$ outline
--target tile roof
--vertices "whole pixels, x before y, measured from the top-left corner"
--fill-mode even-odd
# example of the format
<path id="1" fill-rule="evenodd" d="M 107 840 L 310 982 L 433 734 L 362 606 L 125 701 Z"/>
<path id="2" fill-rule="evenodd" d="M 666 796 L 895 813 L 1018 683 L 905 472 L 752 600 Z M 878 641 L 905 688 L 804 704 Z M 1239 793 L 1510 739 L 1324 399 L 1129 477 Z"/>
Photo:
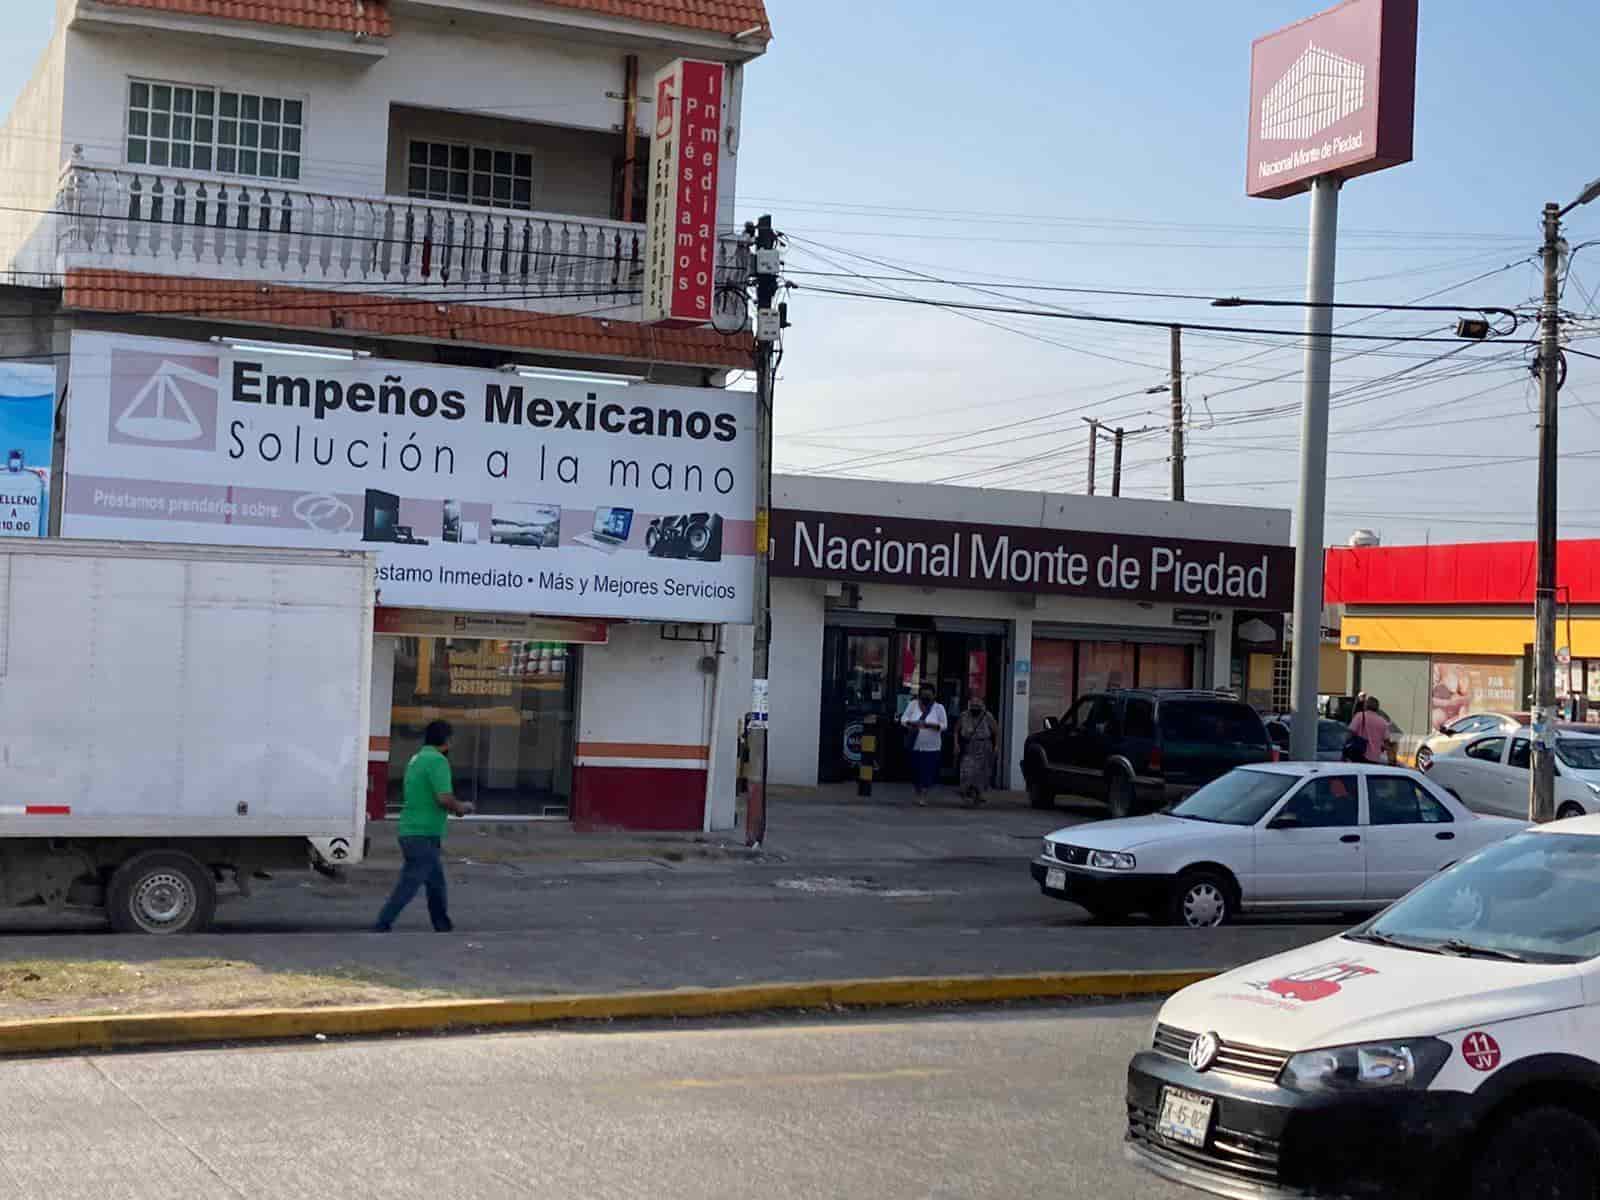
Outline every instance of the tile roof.
<path id="1" fill-rule="evenodd" d="M 314 31 L 340 32 L 378 37 L 389 37 L 393 28 L 386 0 L 99 0 L 101 4 L 292 27 Z"/>
<path id="2" fill-rule="evenodd" d="M 599 358 L 735 369 L 749 367 L 754 343 L 749 335 L 725 337 L 710 328 L 667 328 L 590 316 L 555 316 L 481 305 L 450 303 L 442 292 L 438 300 L 397 300 L 351 291 L 333 292 L 242 281 L 210 280 L 95 269 L 69 269 L 64 290 L 64 308 L 83 311 L 199 318 L 213 325 L 223 321 L 304 330 L 336 331 L 347 336 L 406 337 Z"/>
<path id="3" fill-rule="evenodd" d="M 392 26 L 387 0 L 98 0 L 109 5 L 327 31 L 390 37 Z M 764 0 L 539 0 L 549 6 L 590 12 L 605 16 L 729 35 L 760 26 L 770 30 Z"/>
<path id="4" fill-rule="evenodd" d="M 760 26 L 770 31 L 764 0 L 541 0 L 551 6 L 587 11 L 606 16 L 732 35 Z"/>

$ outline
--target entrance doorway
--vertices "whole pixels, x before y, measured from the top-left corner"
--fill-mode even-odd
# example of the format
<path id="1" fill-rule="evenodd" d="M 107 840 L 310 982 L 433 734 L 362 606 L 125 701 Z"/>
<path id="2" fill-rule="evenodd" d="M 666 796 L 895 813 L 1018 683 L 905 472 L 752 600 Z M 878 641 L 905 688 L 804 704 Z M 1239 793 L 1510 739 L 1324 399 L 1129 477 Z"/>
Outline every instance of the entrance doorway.
<path id="1" fill-rule="evenodd" d="M 569 815 L 576 695 L 574 647 L 561 643 L 449 637 L 401 637 L 396 639 L 388 807 L 395 814 L 402 802 L 404 766 L 421 745 L 426 725 L 435 718 L 449 721 L 454 729 L 450 756 L 457 796 L 474 804 L 478 814 L 563 819 Z"/>
<path id="2" fill-rule="evenodd" d="M 1004 730 L 1006 720 L 1001 706 L 1005 667 L 1005 637 L 998 633 L 942 631 L 925 619 L 922 628 L 825 627 L 819 758 L 819 776 L 825 783 L 855 778 L 860 761 L 860 739 L 869 715 L 878 718 L 878 779 L 901 782 L 910 779 L 909 760 L 897 722 L 924 683 L 931 683 L 950 720 L 942 752 L 941 777 L 953 781 L 957 771 L 953 731 L 969 693 L 979 693 Z"/>

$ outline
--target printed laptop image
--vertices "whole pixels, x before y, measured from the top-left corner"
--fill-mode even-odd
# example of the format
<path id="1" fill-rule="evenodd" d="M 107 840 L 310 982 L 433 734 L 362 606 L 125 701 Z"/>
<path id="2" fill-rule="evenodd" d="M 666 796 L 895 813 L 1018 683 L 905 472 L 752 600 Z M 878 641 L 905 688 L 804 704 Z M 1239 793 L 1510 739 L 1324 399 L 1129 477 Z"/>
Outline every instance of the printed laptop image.
<path id="1" fill-rule="evenodd" d="M 625 544 L 630 534 L 634 515 L 634 509 L 619 507 L 601 507 L 596 510 L 592 531 L 574 538 L 575 543 L 610 552 L 619 548 Z"/>

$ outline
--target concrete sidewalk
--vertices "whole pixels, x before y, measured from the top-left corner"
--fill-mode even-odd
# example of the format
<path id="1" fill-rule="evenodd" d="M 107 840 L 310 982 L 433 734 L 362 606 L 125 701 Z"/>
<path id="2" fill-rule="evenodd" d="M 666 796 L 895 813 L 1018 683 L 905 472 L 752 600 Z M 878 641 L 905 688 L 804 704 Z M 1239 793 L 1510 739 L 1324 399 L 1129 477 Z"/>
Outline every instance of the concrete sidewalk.
<path id="1" fill-rule="evenodd" d="M 1022 847 L 1055 828 L 1104 815 L 1104 806 L 1063 797 L 1054 813 L 1032 810 L 1022 792 L 993 792 L 981 808 L 967 808 L 953 790 L 936 793 L 926 807 L 917 806 L 909 784 L 878 784 L 871 798 L 858 798 L 854 782 L 813 788 L 774 788 L 771 793 L 767 837 L 758 852 L 747 847 L 742 803 L 735 830 L 709 833 L 636 832 L 632 831 L 576 832 L 568 822 L 498 820 L 488 817 L 452 822 L 446 851 L 452 858 L 488 862 L 558 862 L 562 861 L 740 859 L 757 855 L 769 861 L 800 862 L 922 861 L 955 857 L 1014 858 Z M 385 871 L 399 858 L 393 820 L 369 824 L 371 860 Z"/>

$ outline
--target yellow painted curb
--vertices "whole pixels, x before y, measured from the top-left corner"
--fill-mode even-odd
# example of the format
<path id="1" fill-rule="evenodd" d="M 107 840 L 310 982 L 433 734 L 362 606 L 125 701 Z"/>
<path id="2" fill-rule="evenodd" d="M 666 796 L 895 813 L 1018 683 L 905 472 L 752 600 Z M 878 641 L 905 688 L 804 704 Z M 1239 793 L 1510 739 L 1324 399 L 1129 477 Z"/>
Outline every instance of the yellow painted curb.
<path id="1" fill-rule="evenodd" d="M 437 1000 L 398 1004 L 55 1018 L 0 1023 L 0 1054 L 19 1054 L 329 1036 L 358 1036 L 471 1028 L 521 1026 L 570 1021 L 712 1016 L 775 1010 L 885 1007 L 1165 994 L 1214 976 L 1217 970 L 1072 972 L 1001 976 L 907 977 L 631 992 L 520 999 Z"/>

